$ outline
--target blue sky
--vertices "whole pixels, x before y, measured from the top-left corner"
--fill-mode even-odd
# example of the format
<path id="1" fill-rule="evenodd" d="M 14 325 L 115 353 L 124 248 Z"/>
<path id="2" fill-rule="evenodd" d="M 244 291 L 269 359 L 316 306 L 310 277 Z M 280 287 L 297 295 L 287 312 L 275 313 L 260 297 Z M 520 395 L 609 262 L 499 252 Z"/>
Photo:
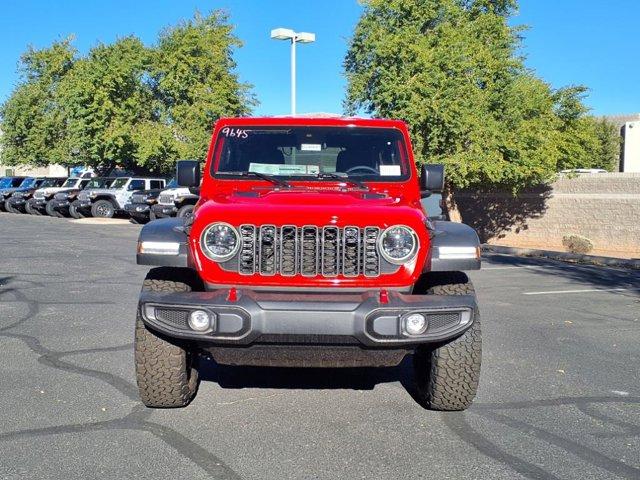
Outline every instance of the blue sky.
<path id="1" fill-rule="evenodd" d="M 340 112 L 345 86 L 341 65 L 350 35 L 362 9 L 356 0 L 127 0 L 94 1 L 90 0 L 3 0 L 0 21 L 0 101 L 7 97 L 17 81 L 16 65 L 20 54 L 28 44 L 43 48 L 53 40 L 73 33 L 76 38 L 75 44 L 82 53 L 100 41 L 109 43 L 118 37 L 133 33 L 150 45 L 161 29 L 191 16 L 196 9 L 205 12 L 218 8 L 227 9 L 236 27 L 236 33 L 246 44 L 236 54 L 241 79 L 252 84 L 261 103 L 256 114 L 276 114 L 289 112 L 289 52 L 287 43 L 269 40 L 269 29 L 280 26 L 317 33 L 317 43 L 298 47 L 298 112 L 325 111 Z M 519 14 L 511 20 L 513 24 L 526 24 L 531 28 L 525 33 L 524 52 L 529 66 L 554 87 L 572 84 L 584 84 L 591 89 L 587 102 L 596 114 L 640 112 L 640 53 L 637 49 L 637 34 L 640 23 L 640 0 L 521 0 Z"/>

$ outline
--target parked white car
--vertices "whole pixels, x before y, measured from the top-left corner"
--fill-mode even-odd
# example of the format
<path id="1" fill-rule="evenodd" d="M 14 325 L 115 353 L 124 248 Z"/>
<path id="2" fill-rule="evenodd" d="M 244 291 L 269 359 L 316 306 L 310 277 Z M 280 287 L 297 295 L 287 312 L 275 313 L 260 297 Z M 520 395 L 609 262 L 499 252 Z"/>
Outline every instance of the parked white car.
<path id="1" fill-rule="evenodd" d="M 170 188 L 163 191 L 159 195 L 157 204 L 152 206 L 152 210 L 157 218 L 171 217 L 174 216 L 181 218 L 185 217 L 191 214 L 200 196 L 193 194 L 188 188 L 180 187 L 175 188 Z"/>

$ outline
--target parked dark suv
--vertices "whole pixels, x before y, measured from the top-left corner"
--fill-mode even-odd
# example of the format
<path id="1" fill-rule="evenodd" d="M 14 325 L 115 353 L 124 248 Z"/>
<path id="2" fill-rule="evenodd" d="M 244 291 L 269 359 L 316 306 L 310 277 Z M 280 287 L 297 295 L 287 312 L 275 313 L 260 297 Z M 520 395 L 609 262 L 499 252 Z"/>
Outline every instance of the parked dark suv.
<path id="1" fill-rule="evenodd" d="M 175 179 L 173 178 L 165 188 L 154 188 L 146 190 L 135 191 L 125 206 L 125 209 L 129 214 L 133 223 L 145 223 L 151 220 L 155 220 L 157 217 L 153 209 L 156 204 L 157 206 L 159 195 L 167 188 L 173 188 L 177 186 Z"/>
<path id="2" fill-rule="evenodd" d="M 5 211 L 5 203 L 18 188 L 26 188 L 38 182 L 38 179 L 33 177 L 15 176 L 0 178 L 0 211 Z"/>
<path id="3" fill-rule="evenodd" d="M 49 178 L 38 179 L 33 184 L 28 187 L 21 187 L 14 191 L 10 198 L 5 203 L 5 209 L 10 212 L 15 213 L 33 213 L 30 208 L 29 201 L 37 190 L 42 189 L 60 187 L 65 182 L 66 178 L 64 177 L 47 177 Z"/>

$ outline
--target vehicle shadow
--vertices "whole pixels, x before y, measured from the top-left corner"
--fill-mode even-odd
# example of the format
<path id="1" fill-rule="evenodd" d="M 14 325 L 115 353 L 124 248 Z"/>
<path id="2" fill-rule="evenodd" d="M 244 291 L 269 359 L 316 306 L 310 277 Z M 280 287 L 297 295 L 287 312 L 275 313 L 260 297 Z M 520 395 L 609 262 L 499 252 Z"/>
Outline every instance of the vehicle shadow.
<path id="1" fill-rule="evenodd" d="M 400 365 L 395 367 L 373 368 L 293 368 L 220 365 L 213 360 L 201 359 L 198 368 L 201 380 L 215 382 L 225 389 L 260 388 L 271 389 L 328 389 L 373 390 L 377 384 L 400 382 L 413 396 L 411 389 L 413 371 L 411 355 L 407 355 Z"/>
<path id="2" fill-rule="evenodd" d="M 521 257 L 493 254 L 485 254 L 482 259 L 491 261 L 491 267 L 509 266 L 520 267 L 531 267 L 530 272 L 535 275 L 561 277 L 590 286 L 597 288 L 613 289 L 618 288 L 629 289 L 630 293 L 640 294 L 640 270 L 627 269 L 572 263 L 567 263 L 550 259 Z"/>

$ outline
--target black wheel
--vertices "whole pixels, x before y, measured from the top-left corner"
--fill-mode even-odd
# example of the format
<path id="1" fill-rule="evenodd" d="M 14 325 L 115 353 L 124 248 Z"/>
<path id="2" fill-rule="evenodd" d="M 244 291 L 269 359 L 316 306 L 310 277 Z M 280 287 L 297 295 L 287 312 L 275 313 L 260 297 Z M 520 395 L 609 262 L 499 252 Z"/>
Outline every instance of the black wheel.
<path id="1" fill-rule="evenodd" d="M 136 320 L 135 335 L 135 369 L 140 398 L 147 407 L 166 408 L 184 407 L 195 397 L 199 383 L 198 371 L 195 365 L 195 356 L 193 352 L 188 346 L 152 330 L 144 324 L 138 311 Z M 144 281 L 142 290 L 147 291 L 167 293 L 191 291 L 190 286 L 181 282 L 159 279 L 155 279 L 154 270 L 151 270 Z"/>
<path id="2" fill-rule="evenodd" d="M 134 215 L 130 215 L 130 222 L 134 224 L 145 224 L 148 222 L 146 218 L 141 216 Z"/>
<path id="3" fill-rule="evenodd" d="M 64 216 L 56 210 L 55 209 L 52 201 L 48 201 L 45 206 L 45 210 L 48 215 L 52 217 L 62 218 Z"/>
<path id="4" fill-rule="evenodd" d="M 4 203 L 4 208 L 7 212 L 12 213 L 21 213 L 16 209 L 10 204 L 9 200 L 6 200 Z"/>
<path id="5" fill-rule="evenodd" d="M 85 218 L 85 215 L 82 213 L 78 207 L 78 204 L 76 200 L 69 205 L 69 215 L 73 218 L 78 219 Z"/>
<path id="6" fill-rule="evenodd" d="M 414 355 L 414 365 L 415 385 L 417 398 L 424 407 L 435 410 L 450 411 L 464 410 L 470 406 L 476 394 L 480 378 L 482 345 L 479 313 L 476 309 L 472 326 L 460 336 L 445 344 L 440 344 L 435 347 L 421 346 Z M 461 272 L 430 273 L 426 293 L 440 295 L 475 295 L 473 285 L 465 274 Z"/>
<path id="7" fill-rule="evenodd" d="M 25 209 L 26 213 L 33 215 L 42 215 L 42 214 L 38 209 L 33 206 L 33 199 L 29 199 L 25 205 Z"/>
<path id="8" fill-rule="evenodd" d="M 176 212 L 176 217 L 180 218 L 184 218 L 188 216 L 192 215 L 193 212 L 195 207 L 194 205 L 185 205 L 178 209 L 177 214 Z"/>
<path id="9" fill-rule="evenodd" d="M 110 201 L 106 200 L 97 200 L 91 207 L 91 213 L 93 217 L 102 218 L 112 218 L 115 213 L 115 209 L 113 205 Z"/>

